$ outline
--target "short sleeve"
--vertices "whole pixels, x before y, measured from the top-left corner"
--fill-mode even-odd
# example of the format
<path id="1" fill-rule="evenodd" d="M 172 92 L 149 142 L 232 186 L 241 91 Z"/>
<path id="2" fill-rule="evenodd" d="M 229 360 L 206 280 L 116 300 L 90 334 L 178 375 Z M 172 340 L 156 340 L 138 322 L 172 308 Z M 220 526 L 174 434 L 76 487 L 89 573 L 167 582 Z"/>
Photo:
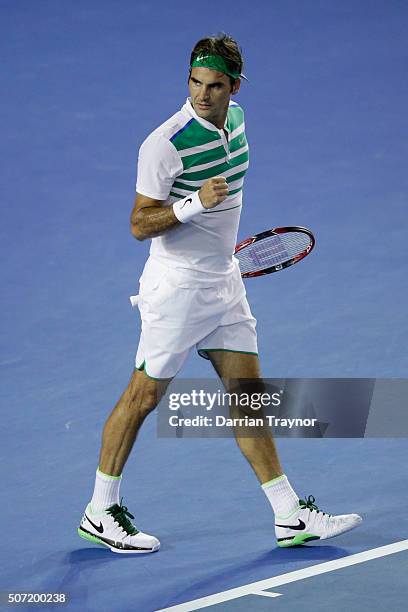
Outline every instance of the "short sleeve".
<path id="1" fill-rule="evenodd" d="M 172 143 L 166 138 L 157 132 L 153 132 L 142 144 L 139 151 L 137 174 L 136 191 L 141 194 L 154 199 L 165 200 L 168 198 L 171 188 L 177 176 L 181 174 L 183 170 L 183 166 L 176 149 Z"/>

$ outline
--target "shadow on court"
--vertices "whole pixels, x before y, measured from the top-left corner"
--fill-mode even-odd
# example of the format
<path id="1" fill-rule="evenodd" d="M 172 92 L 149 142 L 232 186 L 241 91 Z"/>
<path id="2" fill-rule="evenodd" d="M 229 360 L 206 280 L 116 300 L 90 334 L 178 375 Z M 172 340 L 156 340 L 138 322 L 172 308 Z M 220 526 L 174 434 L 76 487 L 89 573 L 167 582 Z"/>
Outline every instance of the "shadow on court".
<path id="1" fill-rule="evenodd" d="M 292 568 L 291 564 L 307 565 L 336 559 L 349 555 L 349 550 L 342 548 L 328 545 L 316 546 L 303 546 L 286 549 L 277 548 L 237 563 L 228 563 L 225 558 L 219 560 L 215 559 L 211 561 L 212 571 L 206 574 L 205 579 L 192 582 L 188 588 L 175 591 L 170 601 L 162 605 L 173 605 L 197 598 L 197 593 L 204 593 L 211 594 L 219 591 L 236 587 L 247 583 L 247 577 L 255 571 L 261 571 L 270 568 L 274 568 L 273 574 L 280 574 L 276 569 L 281 564 L 285 572 L 300 568 Z M 234 576 L 234 584 L 231 583 L 231 576 Z M 194 570 L 194 564 L 190 564 L 191 569 Z M 195 565 L 203 565 L 202 561 Z"/>

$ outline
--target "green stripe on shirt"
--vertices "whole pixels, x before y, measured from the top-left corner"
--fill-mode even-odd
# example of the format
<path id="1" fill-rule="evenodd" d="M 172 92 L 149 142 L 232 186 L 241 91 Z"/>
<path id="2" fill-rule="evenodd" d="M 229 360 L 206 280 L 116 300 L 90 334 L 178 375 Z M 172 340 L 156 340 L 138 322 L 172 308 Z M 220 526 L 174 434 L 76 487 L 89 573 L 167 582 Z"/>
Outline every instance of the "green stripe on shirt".
<path id="1" fill-rule="evenodd" d="M 192 172 L 184 173 L 177 178 L 184 180 L 192 181 L 199 180 L 204 180 L 213 176 L 219 175 L 239 165 L 248 161 L 249 157 L 248 151 L 244 151 L 243 153 L 231 159 L 227 162 L 224 162 L 203 170 Z"/>
<path id="2" fill-rule="evenodd" d="M 182 151 L 183 149 L 190 148 L 194 142 L 194 146 L 199 146 L 220 139 L 219 133 L 211 130 L 208 130 L 195 120 L 193 120 L 190 125 L 174 138 L 171 141 L 178 151 Z"/>

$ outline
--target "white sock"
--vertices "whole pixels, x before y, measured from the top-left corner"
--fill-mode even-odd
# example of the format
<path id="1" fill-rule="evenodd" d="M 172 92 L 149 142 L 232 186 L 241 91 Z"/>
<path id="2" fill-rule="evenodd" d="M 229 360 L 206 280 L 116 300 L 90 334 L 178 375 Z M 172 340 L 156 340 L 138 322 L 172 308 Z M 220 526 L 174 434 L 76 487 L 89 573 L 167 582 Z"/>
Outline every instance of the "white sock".
<path id="1" fill-rule="evenodd" d="M 299 498 L 292 488 L 285 474 L 261 485 L 271 505 L 276 516 L 281 518 L 285 518 L 294 512 L 299 506 Z"/>
<path id="2" fill-rule="evenodd" d="M 123 476 L 111 476 L 103 473 L 98 468 L 96 472 L 95 486 L 91 503 L 92 512 L 96 513 L 101 512 L 114 504 L 119 504 L 119 489 L 122 477 Z"/>

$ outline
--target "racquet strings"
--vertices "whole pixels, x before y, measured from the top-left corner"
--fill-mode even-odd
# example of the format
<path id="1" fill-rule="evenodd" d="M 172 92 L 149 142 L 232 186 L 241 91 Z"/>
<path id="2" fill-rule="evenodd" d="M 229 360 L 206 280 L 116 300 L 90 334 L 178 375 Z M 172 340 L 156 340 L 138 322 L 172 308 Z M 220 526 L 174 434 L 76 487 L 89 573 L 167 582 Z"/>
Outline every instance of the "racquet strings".
<path id="1" fill-rule="evenodd" d="M 301 253 L 305 251 L 310 244 L 310 239 L 308 235 L 302 232 L 290 232 L 269 236 L 253 243 L 239 251 L 235 255 L 239 261 L 241 274 L 259 271 L 273 266 L 282 264 L 292 259 Z"/>

